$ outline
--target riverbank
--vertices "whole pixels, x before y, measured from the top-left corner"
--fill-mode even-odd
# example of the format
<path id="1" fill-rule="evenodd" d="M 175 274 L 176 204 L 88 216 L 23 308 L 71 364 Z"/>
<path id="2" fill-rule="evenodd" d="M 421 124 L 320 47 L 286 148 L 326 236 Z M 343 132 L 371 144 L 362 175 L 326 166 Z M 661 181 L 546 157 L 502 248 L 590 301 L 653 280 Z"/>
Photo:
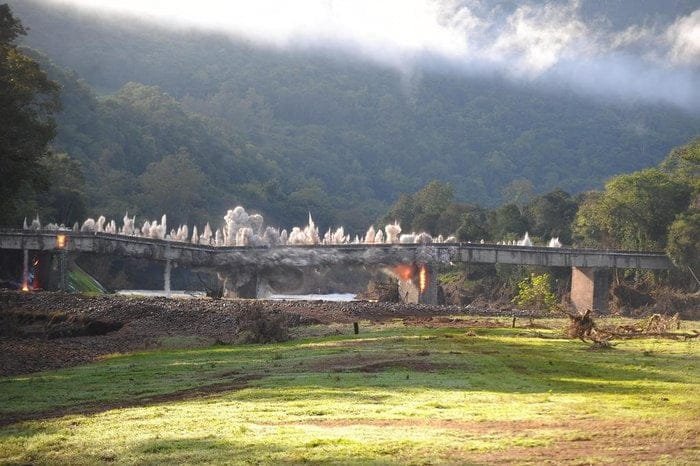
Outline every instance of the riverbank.
<path id="1" fill-rule="evenodd" d="M 53 292 L 26 293 L 0 290 L 0 375 L 11 375 L 84 364 L 109 354 L 130 352 L 155 348 L 188 348 L 248 341 L 251 319 L 263 320 L 286 329 L 321 324 L 342 324 L 351 330 L 353 321 L 380 321 L 398 318 L 428 318 L 456 315 L 522 317 L 537 316 L 538 312 L 528 311 L 477 309 L 467 306 L 432 306 L 417 304 L 375 303 L 358 301 L 346 302 L 247 300 L 169 299 L 158 297 L 133 297 L 110 295 L 91 296 Z M 271 334 L 271 340 L 277 340 L 278 334 Z"/>

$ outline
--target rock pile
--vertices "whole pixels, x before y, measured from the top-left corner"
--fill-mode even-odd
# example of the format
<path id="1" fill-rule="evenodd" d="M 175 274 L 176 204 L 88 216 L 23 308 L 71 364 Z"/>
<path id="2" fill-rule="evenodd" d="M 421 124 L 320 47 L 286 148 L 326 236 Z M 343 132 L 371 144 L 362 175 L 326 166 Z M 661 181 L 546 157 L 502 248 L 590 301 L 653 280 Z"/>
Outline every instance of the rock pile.
<path id="1" fill-rule="evenodd" d="M 174 345 L 201 346 L 217 343 L 225 344 L 246 341 L 277 341 L 286 334 L 283 328 L 315 324 L 336 323 L 350 323 L 362 320 L 380 321 L 394 318 L 438 316 L 470 314 L 474 315 L 531 316 L 535 314 L 527 311 L 498 311 L 480 310 L 462 306 L 433 306 L 414 304 L 356 302 L 236 300 L 187 299 L 183 300 L 152 297 L 90 296 L 54 292 L 26 293 L 0 290 L 0 375 L 23 373 L 84 363 L 93 360 L 101 355 Z M 260 328 L 269 329 L 270 335 L 254 335 Z M 262 319 L 266 325 L 259 325 Z"/>

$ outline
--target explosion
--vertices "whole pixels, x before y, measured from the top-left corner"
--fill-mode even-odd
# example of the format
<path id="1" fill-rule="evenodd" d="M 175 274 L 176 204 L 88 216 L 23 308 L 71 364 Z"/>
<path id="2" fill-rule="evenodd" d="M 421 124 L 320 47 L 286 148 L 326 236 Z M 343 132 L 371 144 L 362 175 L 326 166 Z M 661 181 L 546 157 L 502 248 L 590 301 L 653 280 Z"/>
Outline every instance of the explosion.
<path id="1" fill-rule="evenodd" d="M 399 278 L 404 281 L 408 281 L 414 277 L 416 271 L 415 269 L 415 265 L 400 264 L 392 267 L 392 272 Z"/>
<path id="2" fill-rule="evenodd" d="M 402 229 L 398 222 L 387 225 L 383 229 L 370 226 L 364 236 L 347 234 L 343 225 L 334 230 L 330 229 L 321 237 L 318 227 L 309 213 L 307 226 L 301 227 L 296 226 L 289 230 L 265 226 L 263 217 L 259 214 L 248 214 L 242 206 L 238 206 L 226 212 L 223 226 L 215 230 L 207 223 L 202 231 L 195 225 L 191 229 L 186 225 L 181 225 L 176 229 L 167 230 L 167 218 L 164 214 L 159 221 L 145 219 L 140 227 L 136 224 L 136 216 L 129 217 L 128 211 L 123 218 L 122 227 L 118 228 L 115 220 L 108 221 L 106 217 L 88 218 L 82 224 L 76 223 L 71 231 L 87 233 L 101 233 L 166 240 L 216 247 L 250 247 L 298 245 L 390 244 L 410 244 L 457 243 L 455 236 L 448 236 L 445 240 L 442 235 L 434 238 L 426 232 L 418 233 L 401 234 Z M 25 217 L 23 229 L 30 230 L 70 231 L 71 228 L 50 223 L 42 227 L 38 217 L 29 225 Z M 404 271 L 396 274 L 402 276 L 408 273 Z M 418 271 L 411 271 L 412 276 Z"/>
<path id="3" fill-rule="evenodd" d="M 425 264 L 424 264 L 420 266 L 419 279 L 419 287 L 421 295 L 427 288 L 428 276 L 428 272 Z"/>

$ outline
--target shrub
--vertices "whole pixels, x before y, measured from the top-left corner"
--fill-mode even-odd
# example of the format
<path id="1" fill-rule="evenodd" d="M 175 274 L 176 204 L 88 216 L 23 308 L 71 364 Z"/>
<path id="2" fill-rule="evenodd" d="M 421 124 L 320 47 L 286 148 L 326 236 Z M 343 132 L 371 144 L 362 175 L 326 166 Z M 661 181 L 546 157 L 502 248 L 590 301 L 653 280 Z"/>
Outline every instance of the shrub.
<path id="1" fill-rule="evenodd" d="M 257 304 L 245 313 L 239 321 L 239 331 L 237 335 L 236 342 L 241 343 L 268 343 L 285 341 L 289 339 L 288 327 L 284 314 L 265 310 L 262 304 Z"/>
<path id="2" fill-rule="evenodd" d="M 556 309 L 556 296 L 551 290 L 551 276 L 547 273 L 539 275 L 532 274 L 518 283 L 518 293 L 511 301 L 519 306 L 552 311 Z"/>

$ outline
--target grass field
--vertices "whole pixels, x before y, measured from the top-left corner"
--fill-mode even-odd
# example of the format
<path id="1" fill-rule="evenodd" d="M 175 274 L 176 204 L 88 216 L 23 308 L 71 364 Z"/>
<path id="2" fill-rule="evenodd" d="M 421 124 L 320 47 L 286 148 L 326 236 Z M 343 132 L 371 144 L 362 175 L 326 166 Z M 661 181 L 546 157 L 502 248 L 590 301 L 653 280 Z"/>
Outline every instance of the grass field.
<path id="1" fill-rule="evenodd" d="M 644 339 L 622 342 L 609 350 L 592 350 L 582 342 L 562 339 L 556 329 L 477 327 L 449 324 L 432 328 L 395 322 L 380 324 L 362 323 L 360 336 L 343 327 L 344 335 L 307 337 L 281 344 L 223 346 L 186 350 L 161 350 L 109 357 L 97 363 L 63 370 L 0 379 L 0 463 L 71 464 L 117 463 L 134 464 L 234 463 L 457 464 L 531 463 L 698 464 L 700 460 L 699 342 Z M 311 328 L 306 335 L 329 330 Z"/>

